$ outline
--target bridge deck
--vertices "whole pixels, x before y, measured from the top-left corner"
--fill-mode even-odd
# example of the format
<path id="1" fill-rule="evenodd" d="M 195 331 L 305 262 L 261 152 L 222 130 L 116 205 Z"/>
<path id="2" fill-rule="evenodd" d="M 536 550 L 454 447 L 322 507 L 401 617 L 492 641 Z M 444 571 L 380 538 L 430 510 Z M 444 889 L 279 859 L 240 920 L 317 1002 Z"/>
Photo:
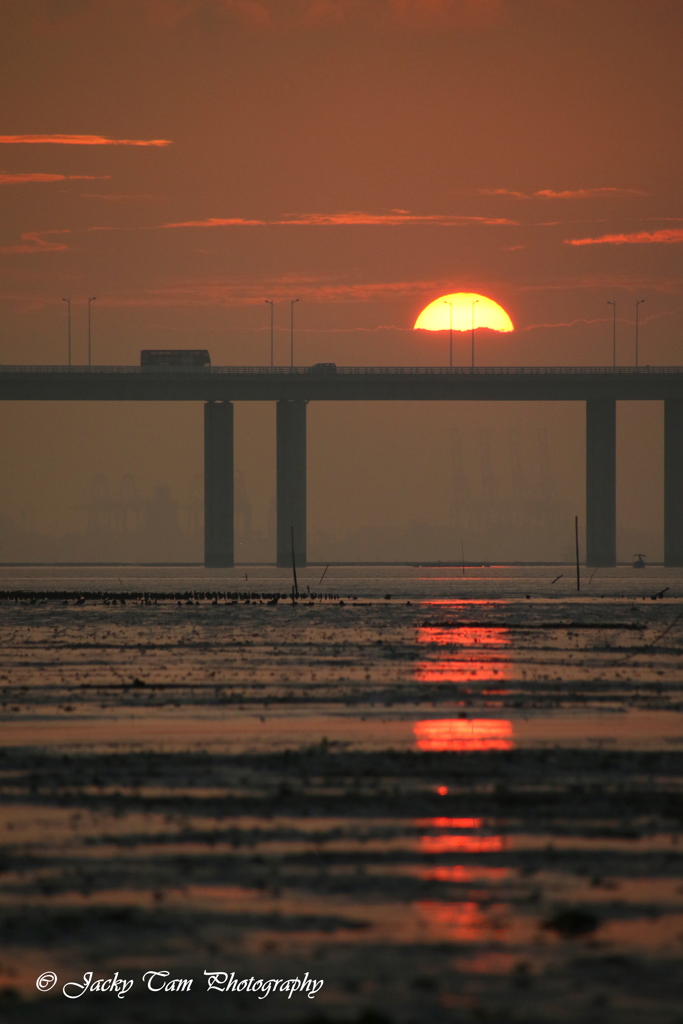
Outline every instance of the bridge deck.
<path id="1" fill-rule="evenodd" d="M 599 398 L 618 400 L 658 400 L 683 397 L 683 367 L 386 367 L 382 366 L 338 367 L 335 372 L 313 372 L 310 367 L 219 366 L 215 367 L 63 366 L 0 366 L 0 400 L 209 401 L 245 401 L 308 400 L 312 401 L 385 400 L 423 401 L 436 400 L 502 400 L 579 401 Z"/>
<path id="2" fill-rule="evenodd" d="M 590 565 L 614 565 L 616 556 L 616 400 L 665 400 L 665 564 L 683 566 L 683 367 L 456 367 L 338 367 L 332 372 L 303 367 L 152 367 L 0 366 L 0 400 L 103 401 L 195 401 L 200 402 L 279 401 L 277 420 L 277 565 L 290 565 L 294 548 L 298 564 L 306 565 L 306 401 L 389 400 L 586 401 L 586 512 L 587 558 Z M 233 558 L 233 407 L 208 404 L 205 409 L 205 565 L 231 566 Z"/>

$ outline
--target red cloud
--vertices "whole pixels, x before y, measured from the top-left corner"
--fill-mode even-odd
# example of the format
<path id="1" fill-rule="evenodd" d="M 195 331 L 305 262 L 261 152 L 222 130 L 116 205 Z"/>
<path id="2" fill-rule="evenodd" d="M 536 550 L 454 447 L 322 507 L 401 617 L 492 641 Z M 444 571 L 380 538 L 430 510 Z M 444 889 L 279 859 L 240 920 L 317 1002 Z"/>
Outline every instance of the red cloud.
<path id="1" fill-rule="evenodd" d="M 478 194 L 496 196 L 508 196 L 518 198 L 530 198 L 529 194 L 518 191 L 511 190 L 503 188 L 481 188 L 476 190 Z"/>
<path id="2" fill-rule="evenodd" d="M 334 10 L 337 21 L 359 22 L 384 29 L 392 25 L 411 31 L 440 31 L 467 26 L 484 25 L 504 20 L 508 17 L 509 0 L 374 0 L 370 3 L 364 0 L 300 0 L 298 5 L 311 11 L 322 7 Z"/>
<path id="3" fill-rule="evenodd" d="M 345 15 L 344 5 L 337 0 L 312 0 L 305 13 L 305 17 L 304 24 L 308 27 L 322 27 L 329 25 L 335 26 L 343 23 Z"/>
<path id="4" fill-rule="evenodd" d="M 449 226 L 471 223 L 480 223 L 490 225 L 517 225 L 517 222 L 502 218 L 493 218 L 442 214 L 426 215 L 415 215 L 403 210 L 395 210 L 387 214 L 372 214 L 355 211 L 336 214 L 311 214 L 291 219 L 282 220 L 282 223 L 310 224 L 318 226 L 339 225 L 368 226 L 384 225 L 395 226 L 410 224 L 433 224 Z"/>
<path id="5" fill-rule="evenodd" d="M 683 229 L 663 229 L 653 232 L 646 231 L 627 234 L 614 234 L 604 235 L 596 238 L 566 239 L 565 244 L 576 246 L 603 244 L 621 245 L 626 244 L 637 244 L 676 243 L 683 242 Z"/>
<path id="6" fill-rule="evenodd" d="M 0 254 L 26 254 L 43 253 L 63 251 L 67 250 L 68 246 L 62 242 L 54 242 L 46 240 L 43 236 L 47 234 L 68 234 L 68 230 L 63 231 L 37 232 L 26 232 L 21 235 L 22 242 L 16 245 L 0 247 Z"/>
<path id="7" fill-rule="evenodd" d="M 21 234 L 21 243 L 8 246 L 0 247 L 0 254 L 30 254 L 66 251 L 69 247 L 65 243 L 50 241 L 48 236 L 116 231 L 121 229 L 104 226 L 94 226 L 89 228 L 70 230 L 72 229 L 57 229 L 26 232 Z"/>
<path id="8" fill-rule="evenodd" d="M 114 202 L 125 201 L 148 200 L 160 200 L 164 197 L 151 194 L 142 194 L 90 193 L 80 193 L 81 197 L 86 198 L 94 198 L 106 201 Z"/>
<path id="9" fill-rule="evenodd" d="M 106 137 L 94 135 L 4 135 L 0 136 L 0 144 L 51 144 L 74 145 L 87 145 L 157 147 L 167 146 L 173 144 L 168 140 L 134 140 L 112 139 Z"/>
<path id="10" fill-rule="evenodd" d="M 370 302 L 415 295 L 429 294 L 449 287 L 449 281 L 395 281 L 362 283 L 347 283 L 304 275 L 285 275 L 277 278 L 257 279 L 216 279 L 180 281 L 165 287 L 108 297 L 107 304 L 117 306 L 163 307 L 182 306 L 239 306 L 262 305 L 264 293 L 277 300 L 289 301 L 293 288 L 302 299 L 322 303 Z"/>
<path id="11" fill-rule="evenodd" d="M 48 183 L 60 181 L 83 180 L 103 180 L 108 179 L 112 176 L 69 175 L 34 173 L 24 173 L 12 174 L 0 173 L 0 184 L 23 183 Z"/>
<path id="12" fill-rule="evenodd" d="M 384 226 L 423 225 L 454 226 L 473 224 L 518 226 L 518 222 L 503 218 L 495 218 L 441 214 L 427 215 L 412 215 L 408 211 L 396 210 L 386 214 L 375 214 L 353 211 L 336 214 L 314 214 L 294 215 L 272 220 L 264 220 L 240 218 L 214 218 L 165 224 L 163 228 L 255 226 Z"/>
<path id="13" fill-rule="evenodd" d="M 561 191 L 556 191 L 548 189 L 538 191 L 534 193 L 534 197 L 566 199 L 601 198 L 641 197 L 647 194 L 640 190 L 629 188 L 605 187 L 593 188 Z"/>
<path id="14" fill-rule="evenodd" d="M 389 6 L 393 15 L 399 23 L 418 28 L 442 29 L 465 23 L 478 23 L 499 20 L 505 13 L 505 3 L 501 0 L 390 0 Z"/>
<path id="15" fill-rule="evenodd" d="M 240 218 L 206 218 L 208 219 L 183 222 L 174 222 L 161 225 L 160 227 L 165 229 L 176 228 L 205 227 L 253 226 L 265 226 L 271 224 L 275 224 L 280 222 Z"/>
<path id="16" fill-rule="evenodd" d="M 389 27 L 412 31 L 441 31 L 467 25 L 485 25 L 508 17 L 509 0 L 370 0 L 288 0 L 287 4 L 279 0 L 145 0 L 146 15 L 154 23 L 171 27 L 197 15 L 206 8 L 254 28 L 266 30 L 277 29 L 291 30 L 327 28 L 359 23 L 368 28 L 384 31 Z"/>
<path id="17" fill-rule="evenodd" d="M 611 198 L 641 197 L 648 194 L 640 190 L 629 188 L 607 187 L 598 187 L 558 191 L 550 189 L 539 190 L 532 193 L 526 193 L 503 188 L 483 189 L 476 190 L 482 195 L 505 196 L 524 199 L 537 198 L 570 199 Z"/>

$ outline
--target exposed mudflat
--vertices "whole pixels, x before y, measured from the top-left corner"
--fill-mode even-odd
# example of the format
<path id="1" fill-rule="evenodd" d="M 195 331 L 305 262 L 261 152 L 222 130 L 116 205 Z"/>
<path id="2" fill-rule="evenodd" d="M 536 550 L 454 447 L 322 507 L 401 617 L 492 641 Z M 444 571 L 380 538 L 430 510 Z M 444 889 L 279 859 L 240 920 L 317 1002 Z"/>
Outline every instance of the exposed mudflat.
<path id="1" fill-rule="evenodd" d="M 683 1014 L 683 572 L 676 570 L 600 570 L 578 595 L 570 567 L 503 570 L 486 567 L 462 578 L 459 570 L 331 570 L 320 586 L 318 569 L 300 574 L 301 600 L 271 599 L 292 586 L 287 575 L 261 569 L 223 573 L 138 570 L 0 570 L 0 601 L 0 934 L 0 1018 L 8 1022 L 198 1022 L 424 1024 L 466 1021 L 681 1024 Z M 205 970 L 266 979 L 310 975 L 325 982 L 317 997 L 206 992 Z M 82 980 L 85 971 L 136 979 L 125 999 L 94 991 L 71 1001 L 60 993 L 63 982 Z M 168 970 L 170 978 L 194 978 L 192 991 L 150 994 L 140 980 L 146 970 Z M 60 977 L 53 992 L 40 994 L 35 979 L 48 970 Z"/>

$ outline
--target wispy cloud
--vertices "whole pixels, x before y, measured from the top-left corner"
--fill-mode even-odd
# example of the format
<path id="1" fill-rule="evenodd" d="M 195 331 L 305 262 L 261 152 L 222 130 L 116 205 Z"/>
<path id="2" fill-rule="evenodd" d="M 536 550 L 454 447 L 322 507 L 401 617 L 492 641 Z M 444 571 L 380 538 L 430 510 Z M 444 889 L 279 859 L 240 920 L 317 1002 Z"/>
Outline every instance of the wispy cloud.
<path id="1" fill-rule="evenodd" d="M 652 232 L 644 231 L 632 233 L 608 234 L 596 238 L 564 239 L 566 245 L 579 246 L 609 244 L 613 245 L 638 244 L 679 243 L 683 242 L 683 229 L 673 229 L 663 229 Z"/>
<path id="2" fill-rule="evenodd" d="M 613 187 L 597 187 L 571 190 L 562 190 L 544 189 L 533 192 L 524 192 L 500 188 L 487 189 L 483 188 L 477 190 L 478 194 L 493 196 L 505 196 L 523 199 L 544 198 L 570 200 L 600 198 L 626 198 L 642 197 L 648 194 L 638 189 Z"/>
<path id="3" fill-rule="evenodd" d="M 476 190 L 476 194 L 491 196 L 503 196 L 526 199 L 527 198 L 531 198 L 531 194 L 502 188 L 481 188 Z"/>
<path id="4" fill-rule="evenodd" d="M 535 192 L 533 197 L 560 199 L 620 198 L 642 197 L 648 194 L 643 191 L 631 188 L 603 187 L 598 188 L 594 188 L 558 191 L 548 189 Z"/>
<path id="5" fill-rule="evenodd" d="M 78 235 L 107 232 L 117 232 L 122 229 L 109 226 L 92 226 L 87 228 L 77 229 L 55 229 L 25 232 L 21 234 L 21 243 L 0 247 L 0 254 L 38 254 L 67 251 L 70 247 L 65 241 L 54 241 L 54 236 Z"/>
<path id="6" fill-rule="evenodd" d="M 22 233 L 20 243 L 13 245 L 0 247 L 0 254 L 35 254 L 67 251 L 68 247 L 66 243 L 49 240 L 45 235 L 58 235 L 69 234 L 68 230 L 63 231 L 37 232 L 28 232 Z"/>
<path id="7" fill-rule="evenodd" d="M 81 193 L 81 198 L 92 198 L 112 202 L 150 200 L 162 200 L 163 197 L 150 194 L 128 194 L 106 193 Z"/>
<path id="8" fill-rule="evenodd" d="M 523 332 L 546 328 L 571 328 L 578 325 L 588 326 L 599 324 L 612 323 L 613 317 L 609 314 L 605 316 L 592 318 L 579 318 L 567 321 L 529 324 L 515 329 L 519 332 Z M 657 311 L 653 314 L 645 315 L 641 314 L 639 323 L 643 325 L 680 314 L 680 308 L 671 308 Z M 620 317 L 616 320 L 621 323 L 632 324 L 636 321 L 633 317 Z"/>
<path id="9" fill-rule="evenodd" d="M 70 135 L 52 134 L 50 135 L 0 135 L 0 144 L 53 144 L 60 145 L 113 146 L 162 147 L 173 144 L 170 140 L 157 139 L 147 140 L 112 139 L 107 137 L 95 135 Z"/>
<path id="10" fill-rule="evenodd" d="M 442 31 L 454 28 L 486 26 L 509 17 L 509 0 L 370 0 L 288 0 L 287 4 L 279 0 L 145 0 L 146 15 L 155 24 L 174 26 L 189 18 L 197 17 L 206 7 L 230 20 L 264 31 L 334 29 L 361 24 L 368 30 L 386 30 L 390 28 L 413 31 Z"/>
<path id="11" fill-rule="evenodd" d="M 394 210 L 386 214 L 375 214 L 356 211 L 344 212 L 336 214 L 319 214 L 287 215 L 281 218 L 267 220 L 242 218 L 210 218 L 164 224 L 161 228 L 203 228 L 245 226 L 394 226 L 415 225 L 464 226 L 470 224 L 518 226 L 518 222 L 505 218 L 499 218 L 442 214 L 424 215 L 413 214 L 403 210 Z"/>
<path id="12" fill-rule="evenodd" d="M 468 25 L 485 25 L 495 23 L 506 17 L 508 4 L 506 0 L 389 0 L 388 6 L 392 17 L 399 25 L 415 30 L 440 30 Z"/>
<path id="13" fill-rule="evenodd" d="M 106 180 L 112 176 L 107 175 L 101 176 L 79 175 L 46 174 L 42 173 L 18 173 L 12 174 L 0 172 L 0 184 L 41 183 L 47 183 L 77 180 Z"/>
<path id="14" fill-rule="evenodd" d="M 643 292 L 647 291 L 668 295 L 683 296 L 683 276 L 664 277 L 657 275 L 606 273 L 595 273 L 578 276 L 567 276 L 551 279 L 513 283 L 501 281 L 499 285 L 514 294 L 537 293 L 592 293 L 602 303 L 604 291 Z"/>
<path id="15" fill-rule="evenodd" d="M 417 295 L 431 295 L 449 290 L 453 282 L 438 280 L 364 282 L 347 282 L 313 275 L 289 274 L 270 278 L 194 279 L 179 281 L 164 287 L 147 289 L 111 296 L 107 301 L 110 305 L 163 307 L 214 306 L 232 307 L 257 305 L 261 307 L 266 296 L 276 301 L 288 302 L 294 292 L 302 301 L 314 303 L 362 303 L 410 298 Z"/>
<path id="16" fill-rule="evenodd" d="M 207 8 L 216 14 L 226 16 L 251 27 L 264 30 L 272 28 L 274 24 L 269 3 L 262 0 L 143 0 L 148 21 L 155 26 L 174 27 L 189 19 L 194 18 Z"/>
<path id="17" fill-rule="evenodd" d="M 62 251 L 68 247 L 50 242 L 48 236 L 55 234 L 86 234 L 95 232 L 140 231 L 175 229 L 228 227 L 315 226 L 387 226 L 416 225 L 442 226 L 505 225 L 517 226 L 518 222 L 503 218 L 494 218 L 451 215 L 413 215 L 405 211 L 393 211 L 388 214 L 371 214 L 356 212 L 333 214 L 317 214 L 295 215 L 269 220 L 241 218 L 213 218 L 169 223 L 138 228 L 125 228 L 109 226 L 96 226 L 68 231 L 35 231 L 22 234 L 20 244 L 0 247 L 0 254 L 26 254 Z M 159 198 L 143 196 L 115 196 L 97 195 L 96 198 L 106 199 Z"/>
<path id="18" fill-rule="evenodd" d="M 519 331 L 530 331 L 538 329 L 564 327 L 569 328 L 578 325 L 594 325 L 612 321 L 611 315 L 607 317 L 585 318 L 578 318 L 568 321 L 553 322 L 530 324 L 517 329 Z"/>

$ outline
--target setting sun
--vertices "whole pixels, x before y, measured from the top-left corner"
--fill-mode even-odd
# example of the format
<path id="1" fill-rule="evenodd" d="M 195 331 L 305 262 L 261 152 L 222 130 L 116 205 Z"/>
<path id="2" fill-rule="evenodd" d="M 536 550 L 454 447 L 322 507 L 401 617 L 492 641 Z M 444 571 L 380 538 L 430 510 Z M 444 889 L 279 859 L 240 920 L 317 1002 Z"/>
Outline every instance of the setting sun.
<path id="1" fill-rule="evenodd" d="M 434 331 L 445 331 L 451 328 L 455 331 L 470 331 L 472 327 L 489 329 L 500 332 L 510 332 L 514 330 L 511 319 L 503 308 L 493 300 L 480 294 L 459 292 L 442 296 L 434 300 L 421 311 L 413 328 Z"/>

